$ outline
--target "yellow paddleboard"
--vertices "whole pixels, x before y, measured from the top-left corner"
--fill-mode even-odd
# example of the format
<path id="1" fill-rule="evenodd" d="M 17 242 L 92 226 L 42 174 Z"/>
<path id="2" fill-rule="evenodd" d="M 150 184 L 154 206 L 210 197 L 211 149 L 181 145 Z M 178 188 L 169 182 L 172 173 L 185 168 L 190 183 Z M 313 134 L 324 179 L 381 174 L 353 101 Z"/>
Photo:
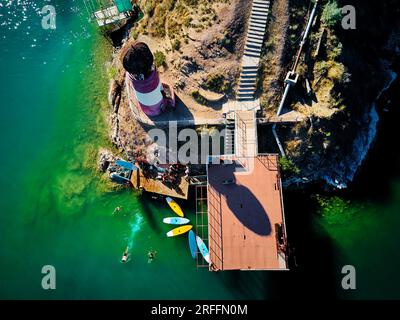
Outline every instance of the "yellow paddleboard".
<path id="1" fill-rule="evenodd" d="M 183 217 L 184 217 L 184 214 L 182 210 L 178 204 L 171 198 L 170 197 L 166 197 L 166 200 L 169 205 L 171 208 L 178 216 Z"/>
<path id="2" fill-rule="evenodd" d="M 176 236 L 181 235 L 191 230 L 194 227 L 191 225 L 186 225 L 174 229 L 170 231 L 166 234 L 168 238 L 169 237 L 173 237 Z"/>

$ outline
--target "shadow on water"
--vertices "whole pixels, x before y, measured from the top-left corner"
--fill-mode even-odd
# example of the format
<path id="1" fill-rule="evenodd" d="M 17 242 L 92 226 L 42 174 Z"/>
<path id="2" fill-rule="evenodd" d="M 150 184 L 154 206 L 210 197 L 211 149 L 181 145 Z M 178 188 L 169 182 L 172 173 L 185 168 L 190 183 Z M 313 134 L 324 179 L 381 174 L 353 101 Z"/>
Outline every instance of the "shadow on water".
<path id="1" fill-rule="evenodd" d="M 395 142 L 394 138 L 398 136 L 398 120 L 400 116 L 400 108 L 398 108 L 400 101 L 400 96 L 399 92 L 400 86 L 400 77 L 398 76 L 390 88 L 384 92 L 376 104 L 380 120 L 378 124 L 376 139 L 363 165 L 360 169 L 353 183 L 351 184 L 349 189 L 342 192 L 343 196 L 355 198 L 360 200 L 375 201 L 385 203 L 391 195 L 391 182 L 396 177 L 400 177 L 400 152 Z M 400 61 L 397 61 L 393 66 L 394 71 L 399 75 L 400 74 Z"/>
<path id="2" fill-rule="evenodd" d="M 316 215 L 317 205 L 309 196 L 314 193 L 324 193 L 321 187 L 315 186 L 302 191 L 284 192 L 288 238 L 289 244 L 295 248 L 295 255 L 297 259 L 297 266 L 288 273 L 280 273 L 268 275 L 267 284 L 277 297 L 294 298 L 336 298 L 340 286 L 341 276 L 339 267 L 336 259 L 341 254 L 340 250 L 318 224 Z M 398 78 L 389 90 L 384 93 L 376 104 L 380 118 L 375 141 L 368 155 L 358 173 L 353 183 L 350 184 L 348 189 L 340 191 L 328 192 L 327 195 L 336 195 L 352 201 L 371 202 L 384 204 L 391 199 L 392 180 L 400 174 L 400 152 L 393 143 L 393 137 L 398 136 L 398 122 L 400 111 L 397 107 L 400 102 L 399 90 L 400 86 L 400 79 Z M 393 69 L 398 73 L 400 69 L 398 63 Z"/>
<path id="3" fill-rule="evenodd" d="M 338 249 L 334 245 L 330 238 L 325 234 L 323 230 L 317 230 L 315 213 L 317 208 L 316 205 L 309 196 L 310 190 L 305 191 L 287 192 L 284 193 L 288 242 L 291 249 L 290 266 L 291 271 L 271 274 L 268 278 L 268 284 L 274 294 L 274 298 L 315 298 L 319 299 L 324 298 L 335 298 L 338 285 L 338 272 L 335 268 L 334 257 Z"/>

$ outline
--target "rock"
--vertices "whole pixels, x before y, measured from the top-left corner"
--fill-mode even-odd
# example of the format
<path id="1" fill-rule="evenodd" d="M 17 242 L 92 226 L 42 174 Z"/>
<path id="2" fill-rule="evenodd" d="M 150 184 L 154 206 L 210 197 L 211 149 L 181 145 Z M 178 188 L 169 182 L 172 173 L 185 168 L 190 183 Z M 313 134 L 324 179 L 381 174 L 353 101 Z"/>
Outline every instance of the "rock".
<path id="1" fill-rule="evenodd" d="M 174 88 L 176 89 L 183 90 L 186 86 L 186 81 L 182 76 L 178 76 L 178 77 L 175 83 L 174 84 Z"/>
<path id="2" fill-rule="evenodd" d="M 228 51 L 217 42 L 219 42 L 218 40 L 214 40 L 213 42 L 204 41 L 200 47 L 198 49 L 199 54 L 205 59 L 212 59 L 221 58 L 227 56 Z"/>
<path id="3" fill-rule="evenodd" d="M 112 114 L 111 117 L 111 139 L 115 146 L 120 147 L 121 145 L 121 143 L 119 133 L 119 122 L 118 115 L 116 114 Z"/>
<path id="4" fill-rule="evenodd" d="M 193 57 L 183 56 L 180 61 L 179 64 L 180 64 L 181 72 L 182 73 L 187 76 L 198 71 L 203 69 L 203 67 L 199 65 Z"/>
<path id="5" fill-rule="evenodd" d="M 122 89 L 120 85 L 117 81 L 113 80 L 111 80 L 108 98 L 110 106 L 112 107 L 114 112 L 117 113 L 118 113 L 118 111 L 121 99 L 121 93 Z"/>
<path id="6" fill-rule="evenodd" d="M 113 163 L 116 159 L 116 158 L 111 151 L 105 149 L 101 149 L 99 152 L 98 165 L 99 170 L 102 172 L 106 172 L 111 163 Z"/>

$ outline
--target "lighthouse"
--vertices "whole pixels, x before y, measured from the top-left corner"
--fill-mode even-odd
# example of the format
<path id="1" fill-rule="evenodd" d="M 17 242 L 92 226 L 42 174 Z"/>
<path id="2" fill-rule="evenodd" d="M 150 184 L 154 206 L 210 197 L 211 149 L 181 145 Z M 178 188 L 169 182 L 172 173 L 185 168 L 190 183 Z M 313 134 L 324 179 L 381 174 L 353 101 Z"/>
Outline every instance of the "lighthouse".
<path id="1" fill-rule="evenodd" d="M 173 89 L 168 85 L 162 83 L 158 71 L 154 64 L 154 60 L 152 52 L 146 44 L 142 42 L 136 42 L 132 44 L 127 44 L 122 52 L 121 57 L 122 64 L 126 71 L 126 81 L 130 103 L 143 111 L 148 116 L 154 117 L 160 115 L 169 108 L 175 108 L 175 99 Z"/>

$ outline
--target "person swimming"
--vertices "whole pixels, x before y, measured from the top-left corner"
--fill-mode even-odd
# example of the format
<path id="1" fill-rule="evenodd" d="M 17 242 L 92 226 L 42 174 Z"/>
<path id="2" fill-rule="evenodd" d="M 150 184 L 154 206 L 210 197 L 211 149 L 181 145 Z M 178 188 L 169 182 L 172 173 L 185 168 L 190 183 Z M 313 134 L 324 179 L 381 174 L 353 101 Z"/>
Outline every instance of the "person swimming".
<path id="1" fill-rule="evenodd" d="M 114 215 L 115 215 L 121 211 L 122 210 L 122 206 L 118 206 L 114 209 L 113 214 Z"/>
<path id="2" fill-rule="evenodd" d="M 148 253 L 148 263 L 151 263 L 155 258 L 157 252 L 152 250 L 151 249 Z"/>
<path id="3" fill-rule="evenodd" d="M 129 255 L 129 247 L 127 247 L 123 254 L 122 259 L 121 257 L 121 262 L 124 263 L 126 263 L 128 259 Z"/>

